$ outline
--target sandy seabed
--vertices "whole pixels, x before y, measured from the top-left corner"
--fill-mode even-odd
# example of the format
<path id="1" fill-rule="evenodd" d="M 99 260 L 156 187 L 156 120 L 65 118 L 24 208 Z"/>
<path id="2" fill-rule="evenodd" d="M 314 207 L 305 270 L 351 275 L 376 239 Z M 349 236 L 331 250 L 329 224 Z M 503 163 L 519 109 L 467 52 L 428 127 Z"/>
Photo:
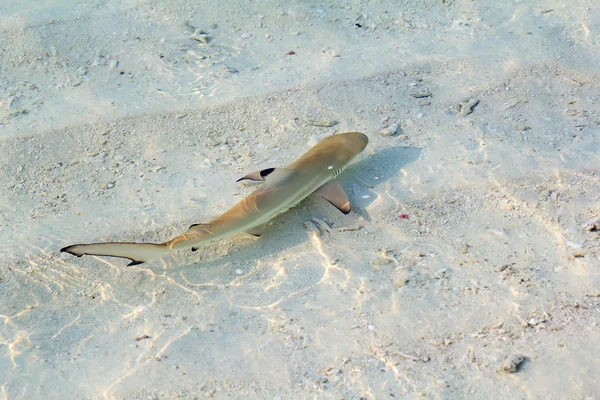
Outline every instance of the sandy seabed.
<path id="1" fill-rule="evenodd" d="M 600 399 L 600 6 L 595 0 L 499 2 L 490 0 L 340 1 L 167 1 L 5 1 L 0 6 L 0 399 L 167 399 L 171 398 L 482 399 Z M 356 130 L 369 135 L 370 145 L 339 178 L 354 206 L 346 217 L 322 199 L 310 198 L 273 221 L 259 240 L 241 234 L 209 245 L 194 253 L 183 251 L 138 267 L 125 268 L 126 261 L 99 257 L 74 258 L 58 251 L 70 243 L 102 241 L 163 241 L 185 230 L 190 224 L 211 220 L 253 190 L 234 181 L 251 170 L 288 165 L 322 136 Z"/>

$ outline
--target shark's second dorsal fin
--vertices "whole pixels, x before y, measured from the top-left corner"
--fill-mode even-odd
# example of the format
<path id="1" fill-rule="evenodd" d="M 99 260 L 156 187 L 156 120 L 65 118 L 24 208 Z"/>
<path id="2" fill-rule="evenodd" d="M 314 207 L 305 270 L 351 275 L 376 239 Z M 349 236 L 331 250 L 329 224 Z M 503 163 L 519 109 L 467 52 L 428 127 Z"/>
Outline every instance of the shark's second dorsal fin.
<path id="1" fill-rule="evenodd" d="M 336 179 L 332 179 L 317 189 L 314 193 L 324 198 L 341 211 L 342 213 L 347 214 L 351 211 L 351 207 L 350 202 L 344 190 Z"/>
<path id="2" fill-rule="evenodd" d="M 208 234 L 210 235 L 212 234 L 210 230 L 211 224 L 207 223 L 198 223 L 190 226 L 188 230 L 181 236 L 185 237 L 187 235 L 199 235 L 197 234 L 204 235 Z M 197 251 L 199 247 L 192 247 L 192 251 Z"/>
<path id="3" fill-rule="evenodd" d="M 200 231 L 204 231 L 210 233 L 210 230 L 211 224 L 207 223 L 198 223 L 190 226 L 186 232 L 183 234 L 191 234 L 196 233 Z"/>

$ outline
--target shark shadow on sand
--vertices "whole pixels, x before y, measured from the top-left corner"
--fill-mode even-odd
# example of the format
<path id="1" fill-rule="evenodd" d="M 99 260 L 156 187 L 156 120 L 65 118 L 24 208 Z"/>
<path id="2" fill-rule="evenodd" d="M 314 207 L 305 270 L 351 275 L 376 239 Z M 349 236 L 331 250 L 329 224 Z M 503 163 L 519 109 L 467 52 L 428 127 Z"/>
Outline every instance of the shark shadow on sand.
<path id="1" fill-rule="evenodd" d="M 266 229 L 264 234 L 260 239 L 256 240 L 249 238 L 241 243 L 234 244 L 232 250 L 223 256 L 205 261 L 201 260 L 188 263 L 164 270 L 152 267 L 153 272 L 169 274 L 196 268 L 200 266 L 204 269 L 218 268 L 226 264 L 239 265 L 270 257 L 279 254 L 299 245 L 308 240 L 307 231 L 303 224 L 313 217 L 326 215 L 341 225 L 352 225 L 352 214 L 357 213 L 369 220 L 368 214 L 363 210 L 375 200 L 376 196 L 367 185 L 376 187 L 398 176 L 400 170 L 419 159 L 422 153 L 422 149 L 411 147 L 402 147 L 398 146 L 377 151 L 371 154 L 366 158 L 349 166 L 344 174 L 338 178 L 341 184 L 347 192 L 354 211 L 348 216 L 343 215 L 324 201 L 315 196 L 310 196 L 293 209 L 274 218 Z M 206 246 L 207 250 L 213 246 L 219 246 L 219 241 Z M 371 196 L 367 199 L 361 198 L 366 192 Z M 374 177 L 380 178 L 375 181 Z"/>

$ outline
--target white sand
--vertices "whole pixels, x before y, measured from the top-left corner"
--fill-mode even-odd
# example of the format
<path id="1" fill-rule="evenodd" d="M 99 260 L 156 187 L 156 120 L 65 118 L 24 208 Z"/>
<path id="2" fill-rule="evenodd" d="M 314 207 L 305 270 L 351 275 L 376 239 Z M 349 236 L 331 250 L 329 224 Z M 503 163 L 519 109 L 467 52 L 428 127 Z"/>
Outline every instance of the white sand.
<path id="1" fill-rule="evenodd" d="M 498 7 L 497 1 L 440 0 L 357 2 L 266 2 L 148 1 L 92 0 L 81 6 L 66 0 L 25 2 L 7 0 L 0 7 L 0 399 L 104 398 L 127 399 L 206 398 L 471 398 L 599 399 L 600 377 L 600 5 L 595 1 L 515 1 Z M 287 164 L 303 153 L 317 136 L 353 130 L 367 133 L 372 141 L 360 160 L 340 177 L 355 210 L 346 217 L 321 199 L 310 199 L 275 220 L 260 240 L 241 235 L 207 246 L 197 253 L 181 252 L 141 267 L 124 268 L 124 260 L 59 254 L 60 247 L 76 242 L 119 240 L 162 241 L 227 209 L 252 189 L 234 181 L 251 170 Z M 527 357 L 517 373 L 500 372 L 504 361 L 511 354 Z M 480 100 L 470 114 L 460 117 L 459 103 Z M 402 130 L 389 138 L 378 132 L 396 121 Z M 208 45 L 190 38 L 195 28 L 207 32 Z M 334 228 L 357 227 L 361 230 L 326 232 L 322 219 Z M 313 126 L 314 122 L 337 121 L 333 127 Z"/>

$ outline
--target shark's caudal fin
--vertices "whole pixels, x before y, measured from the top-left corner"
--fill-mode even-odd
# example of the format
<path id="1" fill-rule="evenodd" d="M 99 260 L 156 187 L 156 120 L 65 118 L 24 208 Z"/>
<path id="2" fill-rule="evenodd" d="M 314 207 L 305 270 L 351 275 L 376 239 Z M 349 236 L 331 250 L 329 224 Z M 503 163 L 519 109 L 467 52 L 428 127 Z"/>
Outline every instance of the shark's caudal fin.
<path id="1" fill-rule="evenodd" d="M 131 262 L 128 266 L 138 265 L 155 259 L 174 250 L 192 247 L 193 244 L 196 244 L 203 239 L 209 238 L 212 234 L 208 229 L 211 224 L 193 224 L 187 232 L 172 239 L 164 243 L 145 243 L 123 242 L 92 243 L 90 244 L 76 244 L 62 248 L 60 251 L 69 253 L 78 257 L 86 255 L 106 256 L 124 258 L 131 260 Z"/>
<path id="2" fill-rule="evenodd" d="M 69 253 L 78 257 L 86 255 L 108 256 L 126 258 L 132 261 L 128 266 L 138 265 L 159 257 L 164 254 L 169 252 L 169 248 L 167 244 L 143 243 L 114 242 L 112 243 L 76 244 L 62 248 L 60 251 Z"/>

